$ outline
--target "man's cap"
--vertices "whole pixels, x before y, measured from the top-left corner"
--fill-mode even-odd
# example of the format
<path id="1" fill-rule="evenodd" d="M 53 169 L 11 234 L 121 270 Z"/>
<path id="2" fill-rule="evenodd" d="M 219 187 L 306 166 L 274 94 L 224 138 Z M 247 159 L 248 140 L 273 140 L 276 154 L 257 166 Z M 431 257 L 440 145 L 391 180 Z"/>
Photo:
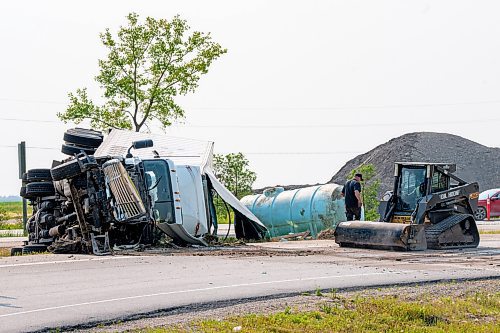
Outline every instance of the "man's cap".
<path id="1" fill-rule="evenodd" d="M 361 173 L 357 173 L 356 172 L 355 177 L 359 177 L 361 181 L 364 181 Z"/>

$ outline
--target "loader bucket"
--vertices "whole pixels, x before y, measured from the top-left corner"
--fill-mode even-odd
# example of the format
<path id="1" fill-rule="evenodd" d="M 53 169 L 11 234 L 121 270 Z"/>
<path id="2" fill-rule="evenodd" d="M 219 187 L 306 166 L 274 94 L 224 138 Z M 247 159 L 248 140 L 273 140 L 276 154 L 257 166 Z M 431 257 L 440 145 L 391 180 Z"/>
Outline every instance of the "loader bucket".
<path id="1" fill-rule="evenodd" d="M 381 249 L 400 250 L 426 250 L 427 244 L 423 225 L 405 224 L 382 222 L 370 222 L 350 221 L 348 222 L 342 222 L 338 224 L 334 232 L 335 240 L 341 247 L 355 247 Z"/>

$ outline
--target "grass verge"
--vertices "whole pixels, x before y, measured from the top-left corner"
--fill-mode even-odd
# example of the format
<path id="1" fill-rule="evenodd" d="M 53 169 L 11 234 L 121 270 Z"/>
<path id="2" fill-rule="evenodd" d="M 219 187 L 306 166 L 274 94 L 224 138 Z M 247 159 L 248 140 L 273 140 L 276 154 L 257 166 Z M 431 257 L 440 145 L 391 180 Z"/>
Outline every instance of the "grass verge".
<path id="1" fill-rule="evenodd" d="M 22 229 L 22 202 L 0 202 L 0 230 Z M 28 216 L 31 215 L 31 206 L 28 206 Z"/>
<path id="2" fill-rule="evenodd" d="M 22 218 L 22 202 L 0 202 L 0 220 L 14 219 L 21 218 Z"/>
<path id="3" fill-rule="evenodd" d="M 500 230 L 483 230 L 478 232 L 481 234 L 500 234 Z"/>
<path id="4" fill-rule="evenodd" d="M 171 327 L 161 328 L 148 328 L 135 331 L 149 333 L 214 332 L 343 332 L 487 332 L 500 332 L 500 293 L 477 292 L 459 297 L 452 297 L 448 296 L 437 298 L 430 295 L 422 296 L 419 300 L 410 301 L 401 299 L 396 296 L 344 298 L 333 292 L 324 297 L 325 301 L 319 304 L 316 311 L 298 311 L 286 306 L 282 312 L 268 315 L 264 314 L 254 314 L 231 317 L 225 320 L 210 320 L 196 321 Z"/>

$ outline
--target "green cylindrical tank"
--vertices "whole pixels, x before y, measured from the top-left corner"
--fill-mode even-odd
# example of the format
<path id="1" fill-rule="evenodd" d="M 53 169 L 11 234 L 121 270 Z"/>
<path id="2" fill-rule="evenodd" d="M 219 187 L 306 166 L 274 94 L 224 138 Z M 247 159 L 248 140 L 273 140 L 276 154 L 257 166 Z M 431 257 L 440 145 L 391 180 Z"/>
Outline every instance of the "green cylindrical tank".
<path id="1" fill-rule="evenodd" d="M 334 228 L 339 222 L 346 221 L 345 208 L 345 203 L 343 197 L 341 196 L 342 186 L 335 184 L 325 184 L 286 191 L 281 187 L 277 187 L 266 189 L 262 194 L 245 196 L 240 201 L 251 210 L 269 230 L 270 237 L 277 237 L 293 233 L 303 232 L 309 230 L 314 238 L 320 231 L 329 228 Z"/>

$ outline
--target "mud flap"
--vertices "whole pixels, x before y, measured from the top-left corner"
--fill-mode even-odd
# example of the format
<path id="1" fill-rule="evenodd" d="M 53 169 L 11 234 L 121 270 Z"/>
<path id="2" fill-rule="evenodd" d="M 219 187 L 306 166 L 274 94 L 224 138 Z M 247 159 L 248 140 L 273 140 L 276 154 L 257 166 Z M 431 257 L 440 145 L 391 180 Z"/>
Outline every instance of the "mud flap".
<path id="1" fill-rule="evenodd" d="M 351 221 L 338 223 L 334 233 L 336 243 L 343 247 L 353 247 L 396 250 L 411 251 L 427 250 L 427 244 L 424 227 L 423 225 L 405 224 L 382 222 L 368 222 Z"/>

